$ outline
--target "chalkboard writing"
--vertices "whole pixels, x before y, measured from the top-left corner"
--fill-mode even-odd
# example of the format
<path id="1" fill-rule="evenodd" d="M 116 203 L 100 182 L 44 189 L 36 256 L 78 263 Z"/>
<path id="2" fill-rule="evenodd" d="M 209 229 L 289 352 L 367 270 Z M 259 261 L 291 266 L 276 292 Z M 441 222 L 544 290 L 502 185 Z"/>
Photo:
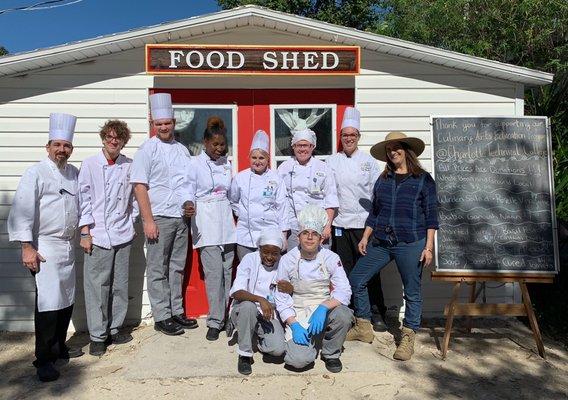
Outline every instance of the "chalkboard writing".
<path id="1" fill-rule="evenodd" d="M 438 271 L 527 272 L 556 273 L 556 236 L 551 179 L 549 134 L 547 119 L 543 117 L 499 118 L 463 117 L 442 117 L 432 119 L 434 173 L 438 192 L 440 228 L 437 235 L 437 267 Z"/>

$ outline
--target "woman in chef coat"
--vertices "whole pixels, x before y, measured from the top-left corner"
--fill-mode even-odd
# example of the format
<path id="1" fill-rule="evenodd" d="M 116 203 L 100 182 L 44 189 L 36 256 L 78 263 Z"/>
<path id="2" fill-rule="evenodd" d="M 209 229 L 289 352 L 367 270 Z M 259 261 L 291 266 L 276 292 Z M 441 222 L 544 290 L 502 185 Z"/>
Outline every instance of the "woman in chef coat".
<path id="1" fill-rule="evenodd" d="M 209 313 L 206 321 L 208 328 L 206 336 L 208 340 L 217 340 L 220 332 L 224 327 L 231 283 L 236 233 L 228 194 L 231 186 L 232 174 L 232 167 L 226 156 L 227 143 L 226 130 L 223 120 L 215 115 L 208 119 L 204 135 L 204 149 L 201 154 L 193 158 L 188 171 L 189 182 L 195 197 L 195 215 L 191 220 L 193 247 L 198 249 L 205 276 L 205 282 L 209 307 Z"/>
<path id="2" fill-rule="evenodd" d="M 249 154 L 250 168 L 238 173 L 233 180 L 231 185 L 230 198 L 234 211 L 238 218 L 236 231 L 237 241 L 237 254 L 240 260 L 247 254 L 256 250 L 258 239 L 262 230 L 268 228 L 279 228 L 285 235 L 288 228 L 288 220 L 286 196 L 286 189 L 283 182 L 276 173 L 269 168 L 269 139 L 266 132 L 259 130 L 254 136 Z"/>

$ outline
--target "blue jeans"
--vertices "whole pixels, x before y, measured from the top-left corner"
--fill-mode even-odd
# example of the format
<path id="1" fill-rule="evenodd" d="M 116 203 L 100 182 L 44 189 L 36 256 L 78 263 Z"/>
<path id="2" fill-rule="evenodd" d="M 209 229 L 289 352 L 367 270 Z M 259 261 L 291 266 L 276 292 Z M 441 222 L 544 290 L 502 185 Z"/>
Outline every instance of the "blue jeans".
<path id="1" fill-rule="evenodd" d="M 422 267 L 419 260 L 425 245 L 425 239 L 410 243 L 400 242 L 392 247 L 386 242 L 372 239 L 367 247 L 367 254 L 359 259 L 349 276 L 353 296 L 355 317 L 371 320 L 371 310 L 367 286 L 368 282 L 394 258 L 403 283 L 405 304 L 405 314 L 403 325 L 414 330 L 418 330 L 420 326 L 422 307 L 421 285 Z"/>

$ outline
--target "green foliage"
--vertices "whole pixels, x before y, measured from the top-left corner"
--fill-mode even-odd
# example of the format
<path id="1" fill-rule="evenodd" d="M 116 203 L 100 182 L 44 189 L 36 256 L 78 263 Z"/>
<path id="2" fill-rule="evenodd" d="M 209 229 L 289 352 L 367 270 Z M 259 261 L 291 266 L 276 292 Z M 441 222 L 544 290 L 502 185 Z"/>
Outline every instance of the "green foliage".
<path id="1" fill-rule="evenodd" d="M 9 54 L 8 49 L 7 51 L 4 47 L 0 46 L 0 56 L 1 56 Z"/>

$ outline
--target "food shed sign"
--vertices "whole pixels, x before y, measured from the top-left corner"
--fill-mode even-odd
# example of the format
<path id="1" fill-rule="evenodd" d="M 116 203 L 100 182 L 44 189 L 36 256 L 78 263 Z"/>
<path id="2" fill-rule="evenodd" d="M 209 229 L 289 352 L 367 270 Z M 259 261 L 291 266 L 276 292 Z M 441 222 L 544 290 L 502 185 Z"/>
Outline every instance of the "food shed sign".
<path id="1" fill-rule="evenodd" d="M 146 46 L 146 73 L 151 74 L 172 74 L 176 75 L 197 74 L 219 74 L 284 75 L 288 74 L 301 75 L 354 75 L 359 73 L 360 63 L 360 48 L 356 46 L 215 46 L 207 45 L 151 44 Z"/>

